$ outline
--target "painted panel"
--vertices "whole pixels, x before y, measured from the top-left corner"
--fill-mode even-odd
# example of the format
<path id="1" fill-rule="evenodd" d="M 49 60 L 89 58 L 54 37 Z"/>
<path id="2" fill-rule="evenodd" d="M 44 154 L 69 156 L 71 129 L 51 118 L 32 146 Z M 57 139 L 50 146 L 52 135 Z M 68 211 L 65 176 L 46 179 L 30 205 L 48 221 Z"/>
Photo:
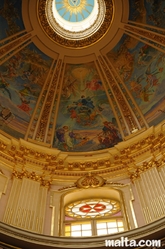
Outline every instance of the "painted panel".
<path id="1" fill-rule="evenodd" d="M 0 128 L 7 133 L 17 138 L 22 137 L 25 133 L 32 113 L 35 106 L 42 87 L 44 83 L 51 64 L 52 60 L 35 47 L 32 43 L 26 47 L 15 55 L 2 65 L 0 67 Z"/>
<path id="2" fill-rule="evenodd" d="M 4 27 L 0 29 L 0 39 L 3 39 L 16 33 L 24 29 L 24 25 L 22 19 L 22 12 L 21 14 L 22 6 L 22 0 L 16 0 L 18 1 L 12 0 L 1 0 L 0 3 L 0 27 Z"/>
<path id="3" fill-rule="evenodd" d="M 165 26 L 165 1 L 159 0 L 160 1 L 154 0 L 145 0 L 144 3 L 147 15 L 146 18 L 146 23 L 148 24 L 162 28 L 164 28 Z"/>
<path id="4" fill-rule="evenodd" d="M 87 63 L 89 64 L 75 65 L 67 65 L 65 72 L 59 110 L 56 127 L 56 134 L 54 144 L 54 146 L 64 151 L 91 151 L 95 150 L 108 148 L 113 146 L 121 140 L 121 136 L 118 129 L 114 115 L 111 108 L 102 83 L 99 76 L 94 63 Z"/>
<path id="5" fill-rule="evenodd" d="M 129 20 L 131 20 L 139 22 L 144 23 L 162 28 L 164 28 L 165 26 L 165 1 L 159 0 L 138 0 L 140 1 L 129 0 L 129 7 L 130 9 Z"/>
<path id="6" fill-rule="evenodd" d="M 124 35 L 121 40 L 113 50 L 108 53 L 108 57 L 115 67 L 118 73 L 127 86 L 134 98 L 137 104 L 140 108 L 146 119 L 149 125 L 155 125 L 162 121 L 165 117 L 164 113 L 165 109 L 165 72 L 164 68 L 165 64 L 165 58 L 164 54 L 146 44 L 142 43 L 135 39 L 128 36 Z"/>

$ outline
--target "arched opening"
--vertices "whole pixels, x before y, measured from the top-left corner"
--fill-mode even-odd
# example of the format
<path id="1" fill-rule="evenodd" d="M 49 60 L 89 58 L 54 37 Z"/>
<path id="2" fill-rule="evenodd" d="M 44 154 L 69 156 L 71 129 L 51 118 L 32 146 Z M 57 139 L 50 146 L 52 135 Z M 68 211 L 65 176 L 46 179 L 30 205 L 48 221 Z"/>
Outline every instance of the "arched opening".
<path id="1" fill-rule="evenodd" d="M 128 229 L 128 225 L 126 217 L 124 201 L 123 200 L 122 192 L 118 190 L 111 188 L 102 188 L 94 189 L 90 188 L 92 189 L 78 190 L 77 189 L 63 195 L 61 204 L 64 208 L 61 211 L 61 235 L 64 236 L 74 237 L 91 236 L 95 236 L 111 234 L 122 232 Z"/>

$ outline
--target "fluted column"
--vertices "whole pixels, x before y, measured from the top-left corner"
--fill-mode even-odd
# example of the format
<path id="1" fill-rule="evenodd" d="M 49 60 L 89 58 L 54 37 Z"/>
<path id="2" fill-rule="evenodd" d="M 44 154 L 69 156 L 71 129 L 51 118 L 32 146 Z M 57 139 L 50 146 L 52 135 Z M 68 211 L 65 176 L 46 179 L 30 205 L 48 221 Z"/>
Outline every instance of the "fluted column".
<path id="1" fill-rule="evenodd" d="M 161 181 L 165 189 L 165 163 L 158 169 L 159 171 L 159 175 L 161 179 Z"/>
<path id="2" fill-rule="evenodd" d="M 44 180 L 42 176 L 37 176 L 34 172 L 28 173 L 24 171 L 24 172 L 20 173 L 17 172 L 14 177 L 12 186 L 5 213 L 3 218 L 3 222 L 23 229 L 39 233 L 43 233 L 44 223 L 48 189 L 49 185 L 47 181 Z M 28 175 L 28 179 L 25 175 L 25 173 Z"/>
<path id="3" fill-rule="evenodd" d="M 21 181 L 20 179 L 14 178 L 13 180 L 12 187 L 10 193 L 10 194 L 6 208 L 3 220 L 3 222 L 8 224 L 12 224 L 16 210 L 18 201 L 21 188 Z"/>
<path id="4" fill-rule="evenodd" d="M 133 181 L 135 185 L 139 198 L 143 212 L 146 222 L 147 223 L 149 223 L 164 216 L 165 214 L 165 188 L 161 179 L 161 174 L 158 170 L 157 165 L 155 162 L 150 162 L 150 163 L 143 165 L 143 167 L 138 168 L 134 174 L 132 176 Z"/>

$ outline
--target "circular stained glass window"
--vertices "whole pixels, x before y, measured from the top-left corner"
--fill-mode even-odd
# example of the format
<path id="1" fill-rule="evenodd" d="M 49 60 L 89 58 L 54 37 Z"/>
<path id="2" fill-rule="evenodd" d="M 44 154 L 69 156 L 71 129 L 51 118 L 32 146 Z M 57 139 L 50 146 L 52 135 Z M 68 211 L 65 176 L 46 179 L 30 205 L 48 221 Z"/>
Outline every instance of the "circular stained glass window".
<path id="1" fill-rule="evenodd" d="M 74 24 L 74 23 L 83 21 L 91 15 L 93 11 L 98 12 L 97 10 L 98 6 L 97 1 L 91 0 L 60 0 L 55 0 L 55 5 L 54 7 L 60 16 L 60 17 L 66 21 L 70 22 Z"/>
<path id="2" fill-rule="evenodd" d="M 69 205 L 65 207 L 65 214 L 68 216 L 78 218 L 90 218 L 101 217 L 114 214 L 119 212 L 120 210 L 120 205 L 118 201 L 114 200 L 103 200 L 97 199 L 91 200 L 91 199 L 89 200 L 85 200 L 69 204 Z"/>

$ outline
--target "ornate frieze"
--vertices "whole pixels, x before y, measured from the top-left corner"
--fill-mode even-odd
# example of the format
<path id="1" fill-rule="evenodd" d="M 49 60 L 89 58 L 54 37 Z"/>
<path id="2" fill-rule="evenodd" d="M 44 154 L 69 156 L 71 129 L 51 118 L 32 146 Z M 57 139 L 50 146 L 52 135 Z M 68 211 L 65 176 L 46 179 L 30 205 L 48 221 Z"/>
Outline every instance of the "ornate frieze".
<path id="1" fill-rule="evenodd" d="M 35 172 L 34 171 L 30 172 L 23 168 L 22 171 L 18 171 L 14 169 L 12 173 L 12 178 L 14 178 L 21 179 L 26 178 L 39 182 L 41 186 L 48 187 L 48 189 L 51 185 L 52 181 L 51 177 L 49 177 L 50 179 L 45 178 L 44 174 L 40 175 Z"/>
<path id="2" fill-rule="evenodd" d="M 44 171 L 46 175 L 51 175 L 54 179 L 60 177 L 74 176 L 75 178 L 79 178 L 83 176 L 86 176 L 87 172 L 94 172 L 98 175 L 102 175 L 107 174 L 115 177 L 118 175 L 127 175 L 131 172 L 134 172 L 141 163 L 149 158 L 157 158 L 157 154 L 161 159 L 165 154 L 165 136 L 163 132 L 157 133 L 151 130 L 151 131 L 148 135 L 144 137 L 143 133 L 135 138 L 133 142 L 130 140 L 124 142 L 120 145 L 115 146 L 115 148 L 109 149 L 98 154 L 98 152 L 91 152 L 90 155 L 86 156 L 86 153 L 81 153 L 80 155 L 76 155 L 76 159 L 72 154 L 62 152 L 58 150 L 52 149 L 38 145 L 35 145 L 29 142 L 23 141 L 19 141 L 7 138 L 1 135 L 0 146 L 0 155 L 1 165 L 5 164 L 9 169 L 13 170 L 15 167 L 20 170 L 24 167 L 30 169 L 33 171 L 42 172 Z"/>

